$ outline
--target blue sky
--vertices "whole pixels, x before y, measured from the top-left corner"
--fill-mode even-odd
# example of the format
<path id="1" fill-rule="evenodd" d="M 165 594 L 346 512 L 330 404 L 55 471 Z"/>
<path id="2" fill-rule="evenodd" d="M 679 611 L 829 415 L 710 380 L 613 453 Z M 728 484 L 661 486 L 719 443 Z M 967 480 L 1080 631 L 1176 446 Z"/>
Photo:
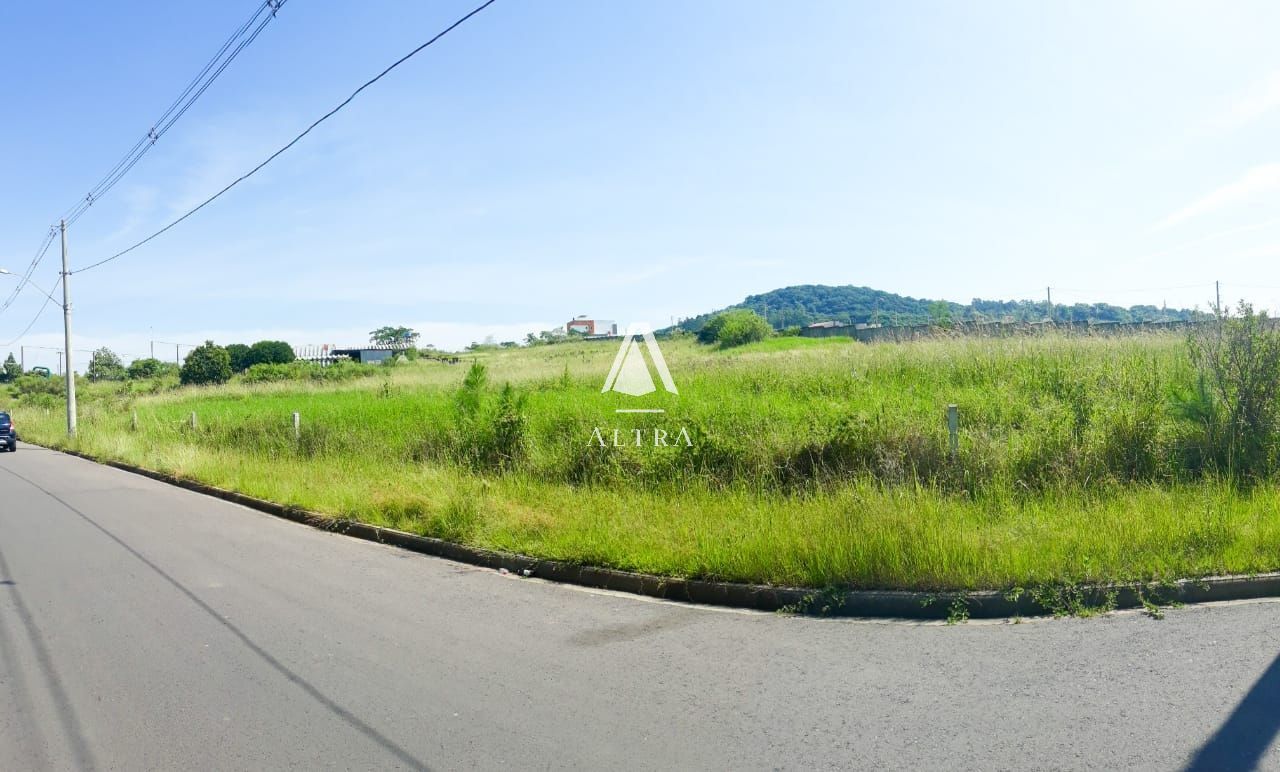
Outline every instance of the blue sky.
<path id="1" fill-rule="evenodd" d="M 658 324 L 740 301 L 745 295 L 800 283 L 859 284 L 926 298 L 1041 298 L 1050 284 L 1056 300 L 1205 306 L 1220 279 L 1225 297 L 1280 309 L 1280 48 L 1274 44 L 1280 5 L 1161 3 L 548 2 L 500 1 L 389 76 L 270 167 L 176 229 L 113 264 L 73 277 L 78 367 L 96 345 L 110 345 L 127 359 L 146 354 L 149 340 L 222 343 L 278 336 L 297 344 L 353 343 L 381 324 L 415 325 L 429 342 L 452 347 L 492 334 L 503 340 L 583 314 Z M 218 2 L 6 4 L 0 9 L 0 180 L 0 268 L 25 269 L 46 228 L 125 152 L 252 9 L 256 0 Z M 78 222 L 69 235 L 72 268 L 100 259 L 148 234 L 258 162 L 376 72 L 470 9 L 474 2 L 290 0 L 273 23 L 117 188 Z M 0 344 L 19 334 L 40 306 L 31 290 L 0 317 Z M 60 315 L 51 307 L 19 345 L 61 346 Z M 52 252 L 35 277 L 47 289 L 58 279 Z M 31 349 L 27 364 L 55 363 L 54 353 Z"/>

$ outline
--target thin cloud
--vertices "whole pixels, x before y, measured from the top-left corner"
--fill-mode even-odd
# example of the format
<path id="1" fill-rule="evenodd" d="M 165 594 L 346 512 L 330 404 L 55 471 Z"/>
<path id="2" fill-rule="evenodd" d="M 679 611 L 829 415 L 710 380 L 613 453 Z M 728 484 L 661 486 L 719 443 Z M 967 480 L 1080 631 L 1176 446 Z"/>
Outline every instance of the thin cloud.
<path id="1" fill-rule="evenodd" d="M 1239 252 L 1232 256 L 1233 259 L 1242 260 L 1254 260 L 1258 259 L 1280 257 L 1280 243 L 1272 243 L 1274 244 L 1261 245 Z"/>
<path id="2" fill-rule="evenodd" d="M 1147 255 L 1148 258 L 1158 258 L 1185 251 L 1215 241 L 1240 234 L 1269 228 L 1280 225 L 1280 218 L 1273 218 L 1268 220 L 1244 225 L 1208 234 Z"/>
<path id="3" fill-rule="evenodd" d="M 1247 201 L 1261 195 L 1280 188 L 1280 162 L 1258 166 L 1250 170 L 1235 181 L 1219 188 L 1165 218 L 1156 225 L 1157 230 L 1170 227 L 1187 220 Z"/>
<path id="4" fill-rule="evenodd" d="M 1280 107 L 1280 71 L 1272 73 L 1236 96 L 1225 112 L 1212 121 L 1213 127 L 1224 131 L 1238 128 L 1254 121 Z"/>
<path id="5" fill-rule="evenodd" d="M 1173 137 L 1164 139 L 1157 144 L 1159 156 L 1180 157 L 1190 144 L 1205 140 L 1220 140 L 1224 136 L 1258 121 L 1272 113 L 1280 110 L 1280 69 L 1254 82 L 1245 88 L 1224 99 L 1216 99 L 1210 104 L 1205 104 L 1200 112 L 1204 117 L 1190 123 Z"/>

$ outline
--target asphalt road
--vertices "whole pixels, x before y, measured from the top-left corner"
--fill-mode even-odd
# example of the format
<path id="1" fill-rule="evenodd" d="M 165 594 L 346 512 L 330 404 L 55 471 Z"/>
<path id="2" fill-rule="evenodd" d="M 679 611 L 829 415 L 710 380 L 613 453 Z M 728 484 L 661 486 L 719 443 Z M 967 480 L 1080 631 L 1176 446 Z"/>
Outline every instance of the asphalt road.
<path id="1" fill-rule="evenodd" d="M 1257 602 L 1171 610 L 1162 622 L 1129 612 L 1096 619 L 946 625 L 793 618 L 677 605 L 517 578 L 326 533 L 75 458 L 27 446 L 0 458 L 0 769 L 550 768 L 1175 769 L 1280 768 L 1280 603 Z"/>

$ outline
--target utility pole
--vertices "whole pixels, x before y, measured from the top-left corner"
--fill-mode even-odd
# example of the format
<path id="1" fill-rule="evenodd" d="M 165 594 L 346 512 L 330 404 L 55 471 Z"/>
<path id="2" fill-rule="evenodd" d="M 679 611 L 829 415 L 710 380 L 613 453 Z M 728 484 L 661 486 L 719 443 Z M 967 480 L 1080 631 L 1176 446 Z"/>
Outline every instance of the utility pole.
<path id="1" fill-rule="evenodd" d="M 60 220 L 62 263 L 62 277 L 64 308 L 64 331 L 66 358 L 66 396 L 68 437 L 75 438 L 77 427 L 77 412 L 74 369 L 72 362 L 72 308 L 69 287 L 69 272 L 65 220 Z"/>
<path id="2" fill-rule="evenodd" d="M 25 364 L 25 345 L 20 346 L 20 366 L 23 373 L 27 372 L 26 371 Z"/>
<path id="3" fill-rule="evenodd" d="M 1215 303 L 1215 311 L 1220 317 L 1222 313 L 1220 290 L 1220 281 L 1215 281 L 1215 294 L 1216 298 Z"/>
<path id="4" fill-rule="evenodd" d="M 155 358 L 155 352 L 154 348 L 155 342 L 153 339 L 150 343 L 150 358 L 153 359 Z"/>
<path id="5" fill-rule="evenodd" d="M 1052 308 L 1051 287 L 1046 287 L 1047 307 L 1047 315 L 1049 320 L 1052 320 Z"/>
<path id="6" fill-rule="evenodd" d="M 180 349 L 180 344 L 175 344 L 175 363 L 181 368 Z"/>

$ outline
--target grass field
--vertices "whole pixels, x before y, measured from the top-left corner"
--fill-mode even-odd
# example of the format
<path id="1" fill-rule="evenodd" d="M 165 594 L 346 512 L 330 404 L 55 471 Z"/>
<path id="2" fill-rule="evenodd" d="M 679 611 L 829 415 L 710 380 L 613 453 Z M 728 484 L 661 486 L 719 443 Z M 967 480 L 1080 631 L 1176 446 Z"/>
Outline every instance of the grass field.
<path id="1" fill-rule="evenodd" d="M 639 398 L 599 393 L 617 344 L 577 343 L 470 355 L 458 366 L 422 360 L 339 383 L 287 382 L 176 389 L 138 384 L 82 384 L 80 434 L 73 447 L 315 511 L 530 555 L 683 576 L 799 585 L 958 590 L 1258 572 L 1280 568 L 1280 489 L 1268 479 L 1243 487 L 1206 470 L 1198 427 L 1174 408 L 1197 380 L 1183 337 L 1165 334 L 1130 337 L 1046 337 L 938 340 L 868 346 L 845 339 L 776 338 L 725 352 L 678 339 L 662 345 L 680 392 Z M 26 439 L 65 447 L 60 403 L 40 394 L 14 403 L 13 413 Z M 960 452 L 949 454 L 946 405 L 960 406 Z M 653 446 L 654 428 L 675 436 L 683 427 L 692 445 Z M 663 408 L 665 415 L 613 413 L 634 406 Z M 294 439 L 291 414 L 302 414 L 301 438 Z"/>

